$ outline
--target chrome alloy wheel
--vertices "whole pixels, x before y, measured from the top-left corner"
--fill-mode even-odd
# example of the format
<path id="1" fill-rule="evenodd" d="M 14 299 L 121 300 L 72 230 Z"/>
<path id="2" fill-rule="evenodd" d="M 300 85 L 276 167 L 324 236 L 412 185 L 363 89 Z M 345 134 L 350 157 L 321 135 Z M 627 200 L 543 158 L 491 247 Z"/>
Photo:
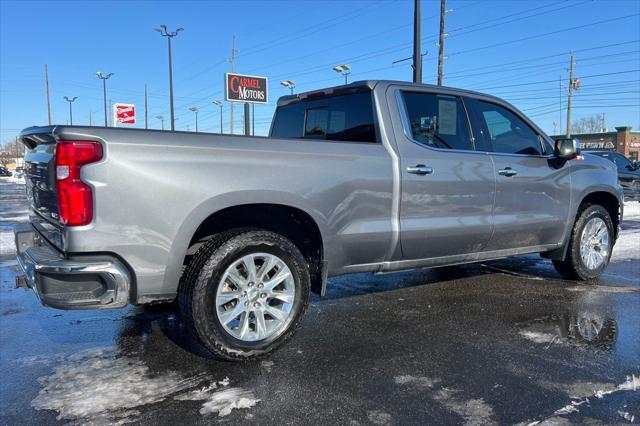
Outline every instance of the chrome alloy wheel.
<path id="1" fill-rule="evenodd" d="M 600 267 L 606 260 L 609 254 L 610 242 L 609 231 L 604 221 L 600 217 L 595 217 L 587 222 L 582 232 L 580 243 L 580 253 L 583 264 L 590 270 L 594 270 Z"/>
<path id="2" fill-rule="evenodd" d="M 263 340 L 279 334 L 284 330 L 290 316 L 296 295 L 294 278 L 291 271 L 284 261 L 277 256 L 269 253 L 253 253 L 244 256 L 231 264 L 224 273 L 217 290 L 215 301 L 218 318 L 226 331 L 236 339 L 249 342 Z"/>

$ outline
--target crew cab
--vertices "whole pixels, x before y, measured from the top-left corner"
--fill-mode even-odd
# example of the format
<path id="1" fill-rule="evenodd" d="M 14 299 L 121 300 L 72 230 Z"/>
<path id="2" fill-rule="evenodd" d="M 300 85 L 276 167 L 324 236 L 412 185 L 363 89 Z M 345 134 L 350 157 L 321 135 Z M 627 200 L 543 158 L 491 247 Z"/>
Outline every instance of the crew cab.
<path id="1" fill-rule="evenodd" d="M 301 322 L 311 292 L 324 294 L 328 277 L 357 272 L 375 273 L 482 261 L 537 252 L 552 260 L 558 272 L 569 279 L 593 280 L 607 267 L 623 214 L 623 196 L 613 163 L 597 156 L 581 155 L 575 141 L 568 139 L 553 141 L 540 128 L 510 104 L 498 98 L 466 90 L 394 81 L 361 81 L 337 87 L 279 98 L 268 138 L 151 130 L 74 126 L 31 127 L 22 132 L 19 139 L 27 146 L 26 187 L 31 204 L 30 223 L 15 231 L 18 259 L 25 273 L 18 284 L 32 288 L 44 305 L 65 309 L 112 308 L 178 299 L 186 324 L 212 353 L 223 359 L 241 360 L 265 356 L 288 340 Z"/>

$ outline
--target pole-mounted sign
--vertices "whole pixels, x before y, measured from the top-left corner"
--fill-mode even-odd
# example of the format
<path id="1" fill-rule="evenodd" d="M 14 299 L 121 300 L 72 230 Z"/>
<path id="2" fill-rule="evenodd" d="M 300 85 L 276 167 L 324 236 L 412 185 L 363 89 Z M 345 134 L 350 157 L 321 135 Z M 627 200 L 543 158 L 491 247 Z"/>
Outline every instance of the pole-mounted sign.
<path id="1" fill-rule="evenodd" d="M 135 105 L 133 104 L 116 103 L 113 105 L 114 121 L 114 125 L 124 124 L 131 125 L 136 125 L 136 114 Z"/>
<path id="2" fill-rule="evenodd" d="M 262 77 L 236 74 L 232 73 L 225 73 L 225 100 L 232 102 L 253 103 L 264 104 L 268 104 L 268 81 L 266 77 Z"/>

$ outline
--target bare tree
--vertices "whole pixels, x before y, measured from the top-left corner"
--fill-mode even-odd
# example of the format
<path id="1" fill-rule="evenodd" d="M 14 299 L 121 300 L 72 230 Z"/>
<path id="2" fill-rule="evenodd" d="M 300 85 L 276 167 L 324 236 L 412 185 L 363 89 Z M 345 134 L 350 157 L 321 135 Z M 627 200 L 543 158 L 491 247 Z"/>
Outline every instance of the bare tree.
<path id="1" fill-rule="evenodd" d="M 594 115 L 587 117 L 583 117 L 577 120 L 574 120 L 572 124 L 572 133 L 591 133 L 598 132 L 602 130 L 602 119 L 600 115 Z"/>
<path id="2" fill-rule="evenodd" d="M 0 146 L 0 163 L 2 166 L 6 166 L 11 163 L 15 162 L 17 158 L 24 158 L 24 147 L 21 143 L 14 139 L 13 139 L 6 142 Z"/>

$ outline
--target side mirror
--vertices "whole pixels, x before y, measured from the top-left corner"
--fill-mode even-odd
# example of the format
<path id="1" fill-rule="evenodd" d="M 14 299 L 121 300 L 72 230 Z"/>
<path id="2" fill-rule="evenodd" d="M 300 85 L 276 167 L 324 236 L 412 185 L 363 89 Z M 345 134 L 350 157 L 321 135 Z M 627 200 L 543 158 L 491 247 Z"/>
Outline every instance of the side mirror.
<path id="1" fill-rule="evenodd" d="M 560 158 L 564 160 L 570 160 L 576 157 L 580 154 L 580 150 L 579 143 L 577 139 L 567 138 L 564 138 L 555 140 L 554 152 L 556 157 Z"/>

